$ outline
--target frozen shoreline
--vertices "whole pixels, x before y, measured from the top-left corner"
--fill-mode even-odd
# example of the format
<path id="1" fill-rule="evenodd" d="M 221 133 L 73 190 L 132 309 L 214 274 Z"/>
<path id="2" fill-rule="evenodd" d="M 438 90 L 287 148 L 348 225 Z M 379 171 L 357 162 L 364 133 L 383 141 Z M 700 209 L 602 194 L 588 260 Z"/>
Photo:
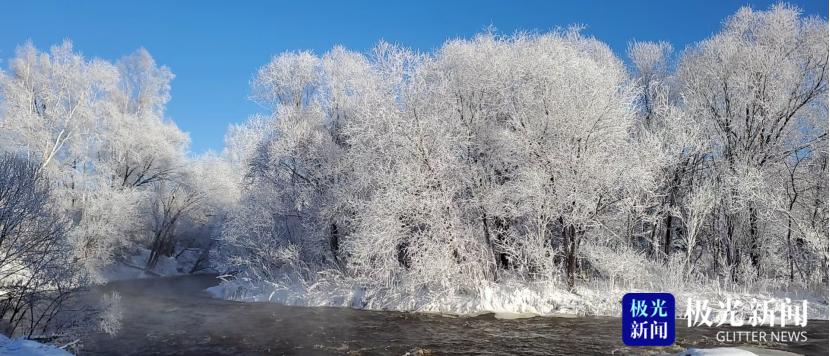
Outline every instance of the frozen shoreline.
<path id="1" fill-rule="evenodd" d="M 573 293 L 549 283 L 507 283 L 503 284 L 489 283 L 480 285 L 474 292 L 454 295 L 421 293 L 415 294 L 404 293 L 388 290 L 370 290 L 358 285 L 347 283 L 322 283 L 306 285 L 293 284 L 260 283 L 239 279 L 224 282 L 207 290 L 213 297 L 246 302 L 268 302 L 296 306 L 323 307 L 345 307 L 358 309 L 432 313 L 456 316 L 473 316 L 492 313 L 501 318 L 515 318 L 539 316 L 571 317 L 578 316 L 598 316 L 619 317 L 621 312 L 619 304 L 625 293 L 639 291 L 624 289 L 592 289 L 586 286 L 578 286 Z M 687 299 L 708 299 L 713 310 L 712 320 L 718 308 L 718 303 L 730 298 L 748 301 L 754 298 L 760 301 L 764 300 L 789 298 L 795 301 L 808 300 L 808 319 L 828 320 L 827 298 L 804 293 L 750 293 L 705 291 L 701 292 L 677 291 L 667 290 L 676 297 L 676 316 L 681 319 L 686 312 Z"/>

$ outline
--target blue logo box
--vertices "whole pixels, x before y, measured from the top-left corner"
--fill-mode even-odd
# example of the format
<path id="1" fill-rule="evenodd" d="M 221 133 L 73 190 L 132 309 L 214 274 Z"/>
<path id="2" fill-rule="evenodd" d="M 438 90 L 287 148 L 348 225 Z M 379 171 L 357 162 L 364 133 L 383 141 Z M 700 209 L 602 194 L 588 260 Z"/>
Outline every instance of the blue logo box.
<path id="1" fill-rule="evenodd" d="M 675 340 L 675 300 L 672 294 L 668 293 L 628 293 L 623 296 L 622 305 L 622 339 L 625 345 L 632 346 L 671 346 Z"/>

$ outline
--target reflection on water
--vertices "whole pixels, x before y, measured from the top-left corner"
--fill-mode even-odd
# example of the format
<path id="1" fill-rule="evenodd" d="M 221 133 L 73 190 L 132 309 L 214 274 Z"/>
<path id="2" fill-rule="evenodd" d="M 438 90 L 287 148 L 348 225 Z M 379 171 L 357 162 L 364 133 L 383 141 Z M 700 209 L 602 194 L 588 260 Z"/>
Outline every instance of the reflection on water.
<path id="1" fill-rule="evenodd" d="M 100 288 L 97 292 L 105 293 L 116 289 L 121 294 L 124 310 L 121 330 L 115 337 L 97 333 L 84 343 L 83 354 L 163 355 L 167 354 L 188 355 L 290 354 L 303 355 L 386 355 L 417 354 L 523 354 L 532 355 L 565 354 L 642 354 L 678 351 L 684 346 L 716 346 L 716 328 L 685 329 L 685 323 L 678 321 L 677 346 L 662 350 L 624 347 L 620 338 L 620 318 L 538 318 L 501 320 L 488 316 L 468 318 L 455 318 L 424 314 L 366 311 L 341 308 L 320 308 L 290 307 L 267 303 L 244 303 L 212 299 L 202 290 L 217 283 L 213 276 L 202 275 L 116 282 Z M 811 321 L 807 327 L 809 340 L 807 344 L 765 345 L 798 353 L 827 355 L 828 346 L 828 325 L 826 321 Z"/>

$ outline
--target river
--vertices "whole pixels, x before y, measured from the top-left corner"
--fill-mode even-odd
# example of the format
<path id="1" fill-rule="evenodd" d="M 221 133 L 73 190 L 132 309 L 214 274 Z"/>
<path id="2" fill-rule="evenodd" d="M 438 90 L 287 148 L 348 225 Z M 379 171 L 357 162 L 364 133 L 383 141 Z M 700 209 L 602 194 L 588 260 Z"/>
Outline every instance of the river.
<path id="1" fill-rule="evenodd" d="M 663 349 L 626 348 L 620 340 L 620 319 L 595 317 L 565 318 L 542 317 L 508 320 L 497 319 L 490 315 L 475 317 L 449 317 L 425 314 L 358 310 L 343 308 L 316 308 L 283 306 L 270 303 L 244 303 L 211 298 L 203 289 L 218 283 L 210 274 L 114 282 L 98 288 L 93 293 L 119 292 L 123 307 L 122 329 L 114 336 L 98 333 L 91 335 L 84 341 L 80 355 L 258 355 L 262 354 L 289 355 L 327 355 L 480 354 L 503 355 L 515 354 L 538 355 L 561 354 L 653 354 L 657 352 L 677 352 L 688 346 L 704 347 L 716 345 L 714 328 L 686 328 L 682 321 L 678 321 L 676 347 Z M 802 354 L 828 354 L 828 321 L 810 321 L 807 327 L 808 344 L 760 345 Z"/>

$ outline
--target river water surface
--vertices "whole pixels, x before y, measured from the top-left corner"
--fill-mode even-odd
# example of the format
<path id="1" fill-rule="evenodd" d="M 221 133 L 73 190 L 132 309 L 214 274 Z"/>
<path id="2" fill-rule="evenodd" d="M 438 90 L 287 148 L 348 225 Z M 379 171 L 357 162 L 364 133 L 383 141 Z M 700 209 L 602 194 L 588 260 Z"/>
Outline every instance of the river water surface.
<path id="1" fill-rule="evenodd" d="M 540 317 L 524 319 L 500 320 L 490 315 L 458 318 L 424 314 L 330 308 L 291 307 L 267 303 L 245 303 L 213 299 L 203 290 L 218 283 L 214 276 L 200 275 L 114 282 L 99 288 L 94 293 L 119 292 L 123 308 L 122 328 L 117 335 L 93 334 L 83 344 L 81 355 L 323 355 L 483 354 L 500 355 L 518 354 L 537 355 L 560 354 L 640 354 L 675 353 L 687 347 L 725 346 L 715 340 L 716 328 L 701 328 L 687 329 L 683 320 L 677 323 L 677 341 L 675 347 L 663 349 L 624 347 L 620 337 L 620 318 L 564 318 Z M 780 345 L 750 345 L 806 354 L 828 355 L 828 321 L 810 321 L 807 327 L 808 343 Z"/>

